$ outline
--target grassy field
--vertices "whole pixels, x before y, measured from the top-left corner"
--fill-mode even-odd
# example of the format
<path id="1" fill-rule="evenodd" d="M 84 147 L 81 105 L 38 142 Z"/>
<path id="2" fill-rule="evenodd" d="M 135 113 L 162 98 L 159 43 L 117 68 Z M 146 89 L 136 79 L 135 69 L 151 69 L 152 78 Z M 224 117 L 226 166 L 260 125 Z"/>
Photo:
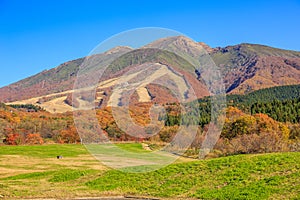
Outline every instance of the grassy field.
<path id="1" fill-rule="evenodd" d="M 0 197 L 7 199 L 42 198 L 64 198 L 121 195 L 146 196 L 158 197 L 162 199 L 284 199 L 300 199 L 300 153 L 284 153 L 253 155 L 241 155 L 197 161 L 182 160 L 156 171 L 145 173 L 127 173 L 107 168 L 92 157 L 82 145 L 44 145 L 42 146 L 0 146 Z M 120 144 L 119 147 L 134 152 L 144 152 L 141 144 Z M 56 155 L 62 155 L 64 159 L 57 159 Z"/>

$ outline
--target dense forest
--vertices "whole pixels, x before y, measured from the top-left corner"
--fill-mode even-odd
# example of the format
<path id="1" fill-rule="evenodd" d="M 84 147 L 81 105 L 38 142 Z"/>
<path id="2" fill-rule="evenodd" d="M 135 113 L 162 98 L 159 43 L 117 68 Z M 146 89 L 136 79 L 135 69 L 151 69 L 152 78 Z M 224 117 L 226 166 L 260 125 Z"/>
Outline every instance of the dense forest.
<path id="1" fill-rule="evenodd" d="M 227 106 L 235 107 L 239 109 L 248 114 L 254 115 L 260 113 L 266 114 L 275 120 L 282 122 L 300 123 L 300 85 L 292 85 L 288 86 L 281 86 L 264 89 L 259 90 L 245 95 L 226 95 Z M 190 109 L 199 112 L 199 119 L 195 119 L 195 121 L 198 121 L 200 126 L 203 127 L 211 121 L 211 99 L 209 97 L 200 99 L 196 102 L 192 102 L 189 106 L 195 109 Z M 165 126 L 171 126 L 178 125 L 184 123 L 181 119 L 187 118 L 177 115 L 173 113 L 169 113 L 165 119 Z M 177 104 L 168 104 L 168 110 L 176 110 L 173 106 Z M 192 115 L 196 117 L 196 114 Z M 194 108 L 198 107 L 198 109 Z"/>

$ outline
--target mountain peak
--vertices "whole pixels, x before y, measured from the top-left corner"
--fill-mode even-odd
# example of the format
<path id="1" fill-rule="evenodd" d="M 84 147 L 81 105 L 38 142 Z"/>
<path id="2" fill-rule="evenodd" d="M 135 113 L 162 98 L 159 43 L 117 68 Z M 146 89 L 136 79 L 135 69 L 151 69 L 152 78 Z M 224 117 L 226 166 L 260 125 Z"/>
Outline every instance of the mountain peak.
<path id="1" fill-rule="evenodd" d="M 194 57 L 198 57 L 200 55 L 206 54 L 205 47 L 189 38 L 184 36 L 172 36 L 174 37 L 169 37 L 160 39 L 153 42 L 143 47 L 146 48 L 157 48 L 172 51 L 176 53 L 184 58 L 188 58 L 190 56 Z"/>
<path id="2" fill-rule="evenodd" d="M 124 52 L 129 51 L 134 49 L 128 46 L 117 46 L 113 48 L 108 50 L 105 52 L 103 53 L 106 55 L 113 54 L 119 52 Z"/>
<path id="3" fill-rule="evenodd" d="M 173 37 L 168 37 L 159 39 L 145 46 L 147 49 L 147 47 L 154 48 L 156 47 L 157 48 L 169 46 L 172 44 L 176 44 L 182 46 L 187 46 L 187 44 L 191 43 L 195 43 L 192 40 L 184 36 L 171 36 Z"/>

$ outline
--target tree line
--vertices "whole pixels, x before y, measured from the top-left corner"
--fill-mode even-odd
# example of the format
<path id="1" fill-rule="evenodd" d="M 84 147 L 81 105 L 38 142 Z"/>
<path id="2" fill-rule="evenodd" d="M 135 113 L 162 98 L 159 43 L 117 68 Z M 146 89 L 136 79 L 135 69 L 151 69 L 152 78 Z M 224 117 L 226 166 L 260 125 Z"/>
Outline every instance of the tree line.
<path id="1" fill-rule="evenodd" d="M 240 99 L 248 96 L 240 97 L 239 101 L 232 99 L 237 99 L 238 95 L 227 95 L 227 108 L 222 110 L 226 112 L 225 123 L 218 141 L 214 150 L 215 155 L 225 155 L 241 153 L 254 153 L 284 151 L 300 151 L 300 125 L 299 121 L 300 107 L 300 97 L 292 95 L 296 86 L 289 86 L 282 98 L 269 97 L 270 101 L 265 101 L 264 93 L 259 91 L 255 93 L 251 93 L 253 96 L 252 100 L 242 100 Z M 60 143 L 80 143 L 80 138 L 74 125 L 73 118 L 73 113 L 69 112 L 61 114 L 52 114 L 32 105 L 17 105 L 8 106 L 4 104 L 0 104 L 0 138 L 4 144 L 12 145 L 27 144 Z M 219 120 L 211 116 L 211 109 L 218 109 L 218 106 L 211 105 L 210 98 L 204 98 L 181 106 L 179 103 L 169 103 L 162 105 L 165 109 L 166 113 L 158 116 L 158 120 L 166 125 L 157 134 L 148 138 L 143 139 L 135 138 L 123 132 L 118 126 L 114 119 L 111 108 L 107 107 L 96 109 L 96 115 L 104 134 L 113 141 L 130 141 L 134 140 L 139 141 L 143 140 L 150 143 L 169 142 L 173 139 L 182 125 L 199 125 L 197 135 L 188 152 L 196 156 L 209 127 L 211 119 Z M 129 106 L 129 113 L 135 123 L 141 126 L 147 126 L 151 121 L 149 111 L 152 105 L 151 103 L 138 103 Z M 274 94 L 279 95 L 277 91 L 282 91 L 282 87 L 279 87 Z M 149 126 L 149 131 L 156 128 Z M 274 89 L 268 89 L 265 91 L 271 91 Z M 86 114 L 83 110 L 80 114 Z M 287 93 L 292 94 L 288 97 Z"/>

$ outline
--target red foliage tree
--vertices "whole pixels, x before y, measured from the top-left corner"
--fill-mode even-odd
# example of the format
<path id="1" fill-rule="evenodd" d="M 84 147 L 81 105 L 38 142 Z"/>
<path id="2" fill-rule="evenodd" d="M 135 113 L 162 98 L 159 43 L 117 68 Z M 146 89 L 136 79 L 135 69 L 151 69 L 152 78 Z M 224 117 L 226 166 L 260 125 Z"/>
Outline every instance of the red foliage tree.
<path id="1" fill-rule="evenodd" d="M 11 145 L 18 145 L 23 143 L 23 139 L 21 135 L 17 133 L 10 133 L 6 135 L 4 141 L 3 140 L 4 144 Z"/>

